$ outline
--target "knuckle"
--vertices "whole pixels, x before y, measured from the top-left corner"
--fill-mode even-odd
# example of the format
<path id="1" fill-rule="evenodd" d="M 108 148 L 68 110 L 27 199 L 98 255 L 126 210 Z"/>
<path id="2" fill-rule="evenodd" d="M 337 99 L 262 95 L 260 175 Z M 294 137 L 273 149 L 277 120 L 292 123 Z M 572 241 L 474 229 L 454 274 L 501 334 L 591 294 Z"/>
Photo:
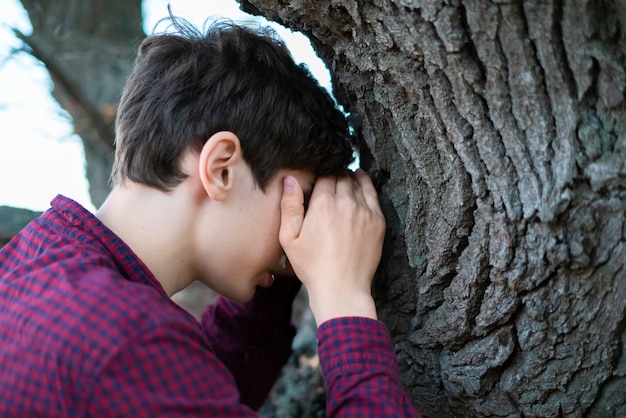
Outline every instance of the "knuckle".
<path id="1" fill-rule="evenodd" d="M 377 232 L 383 234 L 386 232 L 386 221 L 383 215 L 378 213 L 374 213 L 373 216 L 374 217 L 373 221 Z"/>
<path id="2" fill-rule="evenodd" d="M 325 210 L 326 209 L 331 206 L 331 197 L 329 193 L 320 193 L 310 200 L 309 204 L 309 208 L 314 207 Z"/>
<path id="3" fill-rule="evenodd" d="M 358 205 L 355 199 L 350 196 L 344 195 L 342 195 L 338 197 L 338 203 L 342 209 L 347 211 L 350 212 L 356 212 L 358 208 Z"/>

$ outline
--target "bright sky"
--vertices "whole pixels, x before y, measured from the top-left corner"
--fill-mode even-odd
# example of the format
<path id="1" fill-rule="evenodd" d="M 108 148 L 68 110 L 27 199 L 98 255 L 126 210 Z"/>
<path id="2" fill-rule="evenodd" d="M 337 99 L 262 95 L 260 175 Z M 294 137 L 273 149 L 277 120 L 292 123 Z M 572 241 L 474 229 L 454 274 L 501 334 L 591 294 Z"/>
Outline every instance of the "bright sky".
<path id="1" fill-rule="evenodd" d="M 88 186 L 84 176 L 84 155 L 80 140 L 73 132 L 71 121 L 67 114 L 50 95 L 52 84 L 45 68 L 37 61 L 25 53 L 11 54 L 12 49 L 20 48 L 20 41 L 13 35 L 12 28 L 16 28 L 28 35 L 32 30 L 28 16 L 18 0 L 0 0 L 1 15 L 0 20 L 0 204 L 45 211 L 54 195 L 61 193 L 76 200 L 89 209 L 94 210 L 88 194 Z M 167 4 L 170 3 L 174 14 L 180 16 L 201 27 L 206 19 L 212 17 L 227 17 L 237 21 L 251 17 L 240 11 L 235 0 L 144 0 L 144 31 L 150 33 L 157 22 L 167 15 Z M 324 64 L 315 55 L 307 38 L 299 33 L 294 33 L 276 24 L 272 24 L 285 40 L 297 62 L 305 62 L 322 85 L 330 89 L 330 76 Z"/>

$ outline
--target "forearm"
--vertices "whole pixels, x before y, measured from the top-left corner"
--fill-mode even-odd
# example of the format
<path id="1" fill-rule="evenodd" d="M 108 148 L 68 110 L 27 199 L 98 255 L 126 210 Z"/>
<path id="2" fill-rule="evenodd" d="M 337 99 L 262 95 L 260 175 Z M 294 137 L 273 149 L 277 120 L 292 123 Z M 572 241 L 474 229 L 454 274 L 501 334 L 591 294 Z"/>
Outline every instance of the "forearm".
<path id="1" fill-rule="evenodd" d="M 293 300 L 300 287 L 300 283 L 296 279 L 277 278 L 273 286 L 267 289 L 259 288 L 251 301 L 245 304 L 238 304 L 221 297 L 215 304 L 207 307 L 201 320 L 213 349 L 235 377 L 241 396 L 241 401 L 255 409 L 259 408 L 271 389 L 283 366 L 291 353 L 291 343 L 295 334 L 295 329 L 291 323 L 291 316 Z"/>
<path id="2" fill-rule="evenodd" d="M 359 317 L 336 318 L 321 324 L 318 330 L 320 360 L 327 385 L 327 416 L 398 417 L 419 417 L 402 387 L 399 377 L 396 357 L 388 331 L 380 321 Z"/>

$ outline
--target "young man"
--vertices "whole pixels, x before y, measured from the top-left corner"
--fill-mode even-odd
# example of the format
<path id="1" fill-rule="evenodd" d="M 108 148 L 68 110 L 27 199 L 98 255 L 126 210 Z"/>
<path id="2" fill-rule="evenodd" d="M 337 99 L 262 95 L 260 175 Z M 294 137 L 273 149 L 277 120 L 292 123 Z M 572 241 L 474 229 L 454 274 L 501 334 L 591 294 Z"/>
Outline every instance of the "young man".
<path id="1" fill-rule="evenodd" d="M 255 31 L 220 22 L 201 34 L 175 20 L 179 33 L 150 36 L 143 42 L 120 103 L 116 127 L 116 159 L 113 172 L 114 189 L 95 216 L 66 197 L 57 196 L 47 212 L 24 229 L 0 251 L 0 416 L 30 417 L 127 416 L 255 416 L 290 353 L 290 345 L 295 332 L 290 323 L 292 300 L 303 282 L 309 294 L 310 305 L 318 326 L 319 354 L 327 387 L 329 416 L 417 416 L 401 387 L 389 332 L 377 318 L 369 287 L 381 254 L 385 224 L 372 183 L 362 171 L 350 176 L 345 169 L 352 157 L 347 122 L 306 70 L 294 64 L 285 46 L 268 31 Z M 200 324 L 168 298 L 197 279 L 224 296 L 207 308 Z"/>

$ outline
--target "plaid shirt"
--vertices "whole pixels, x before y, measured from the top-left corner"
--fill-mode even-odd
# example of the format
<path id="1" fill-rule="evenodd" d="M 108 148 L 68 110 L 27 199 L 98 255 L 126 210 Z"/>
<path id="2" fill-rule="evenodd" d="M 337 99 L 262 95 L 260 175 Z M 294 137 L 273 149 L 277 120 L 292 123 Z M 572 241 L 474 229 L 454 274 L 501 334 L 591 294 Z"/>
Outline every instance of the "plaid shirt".
<path id="1" fill-rule="evenodd" d="M 279 279 L 268 289 L 260 288 L 248 304 L 234 304 L 223 297 L 205 309 L 201 324 L 171 300 L 151 273 L 131 249 L 89 212 L 71 200 L 58 196 L 44 215 L 31 223 L 0 251 L 0 417 L 155 416 L 253 416 L 263 402 L 291 351 L 290 345 L 295 332 L 290 323 L 291 303 L 301 284 L 295 280 Z M 350 417 L 417 416 L 400 385 L 394 352 L 388 332 L 381 322 L 363 318 L 342 318 L 325 322 L 318 330 L 320 360 L 328 387 L 328 414 Z"/>

